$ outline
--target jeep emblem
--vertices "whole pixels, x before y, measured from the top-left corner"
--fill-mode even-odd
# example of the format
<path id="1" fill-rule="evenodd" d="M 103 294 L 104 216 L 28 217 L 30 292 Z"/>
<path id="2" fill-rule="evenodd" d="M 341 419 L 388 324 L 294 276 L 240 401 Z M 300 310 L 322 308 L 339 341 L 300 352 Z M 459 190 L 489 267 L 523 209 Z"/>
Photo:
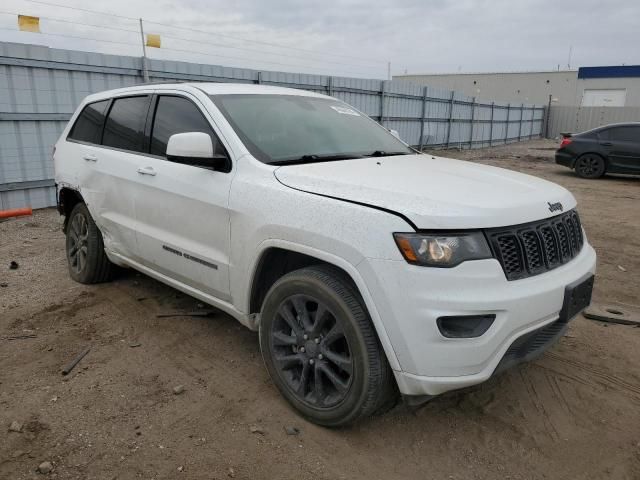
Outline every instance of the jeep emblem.
<path id="1" fill-rule="evenodd" d="M 563 212 L 563 205 L 559 202 L 554 203 L 548 202 L 549 210 L 550 212 L 559 211 Z"/>

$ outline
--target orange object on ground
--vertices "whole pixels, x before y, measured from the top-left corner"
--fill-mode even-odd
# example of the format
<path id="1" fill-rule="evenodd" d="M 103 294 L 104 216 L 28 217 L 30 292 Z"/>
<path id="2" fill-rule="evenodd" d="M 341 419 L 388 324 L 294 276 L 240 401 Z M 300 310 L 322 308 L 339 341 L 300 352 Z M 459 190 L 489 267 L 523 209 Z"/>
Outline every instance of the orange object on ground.
<path id="1" fill-rule="evenodd" d="M 24 208 L 4 210 L 0 210 L 0 218 L 8 218 L 20 216 L 27 216 L 32 215 L 32 208 L 28 207 L 29 208 Z"/>

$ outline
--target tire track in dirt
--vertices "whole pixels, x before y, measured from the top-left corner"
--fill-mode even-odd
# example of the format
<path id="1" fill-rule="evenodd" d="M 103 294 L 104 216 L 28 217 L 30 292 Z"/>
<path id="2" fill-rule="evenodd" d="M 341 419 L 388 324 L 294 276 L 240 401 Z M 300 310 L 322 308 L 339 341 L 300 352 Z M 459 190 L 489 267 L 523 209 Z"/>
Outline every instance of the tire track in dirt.
<path id="1" fill-rule="evenodd" d="M 576 360 L 569 359 L 551 351 L 546 353 L 544 358 L 548 359 L 553 362 L 557 362 L 566 366 L 575 367 L 569 371 L 558 369 L 540 362 L 533 364 L 539 367 L 553 372 L 558 375 L 566 377 L 584 384 L 603 386 L 615 389 L 630 396 L 638 403 L 640 403 L 640 385 L 630 383 L 623 379 L 614 375 L 606 373 L 587 364 L 587 363 Z"/>

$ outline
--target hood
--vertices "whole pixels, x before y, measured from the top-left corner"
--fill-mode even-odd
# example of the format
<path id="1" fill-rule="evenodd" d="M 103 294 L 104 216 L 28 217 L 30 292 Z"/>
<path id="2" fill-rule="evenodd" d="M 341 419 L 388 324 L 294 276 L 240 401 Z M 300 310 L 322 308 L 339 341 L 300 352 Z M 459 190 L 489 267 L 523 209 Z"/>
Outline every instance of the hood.
<path id="1" fill-rule="evenodd" d="M 547 218 L 561 213 L 556 203 L 562 203 L 562 212 L 575 207 L 576 201 L 568 191 L 559 185 L 531 176 L 504 169 L 460 160 L 417 154 L 377 158 L 368 158 L 284 166 L 277 168 L 274 173 L 281 183 L 295 189 L 383 208 L 404 215 L 420 229 L 461 229 L 509 226 Z"/>

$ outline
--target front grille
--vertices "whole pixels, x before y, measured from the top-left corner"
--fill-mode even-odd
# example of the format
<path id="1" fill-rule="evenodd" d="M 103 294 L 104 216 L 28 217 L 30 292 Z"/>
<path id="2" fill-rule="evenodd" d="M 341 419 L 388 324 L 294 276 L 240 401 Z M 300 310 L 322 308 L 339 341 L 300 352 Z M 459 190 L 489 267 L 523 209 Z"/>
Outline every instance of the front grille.
<path id="1" fill-rule="evenodd" d="M 539 274 L 553 269 L 573 259 L 581 251 L 584 241 L 579 217 L 575 209 L 560 215 L 547 219 L 511 227 L 491 229 L 486 231 L 492 251 L 501 264 L 508 280 L 515 280 Z"/>

